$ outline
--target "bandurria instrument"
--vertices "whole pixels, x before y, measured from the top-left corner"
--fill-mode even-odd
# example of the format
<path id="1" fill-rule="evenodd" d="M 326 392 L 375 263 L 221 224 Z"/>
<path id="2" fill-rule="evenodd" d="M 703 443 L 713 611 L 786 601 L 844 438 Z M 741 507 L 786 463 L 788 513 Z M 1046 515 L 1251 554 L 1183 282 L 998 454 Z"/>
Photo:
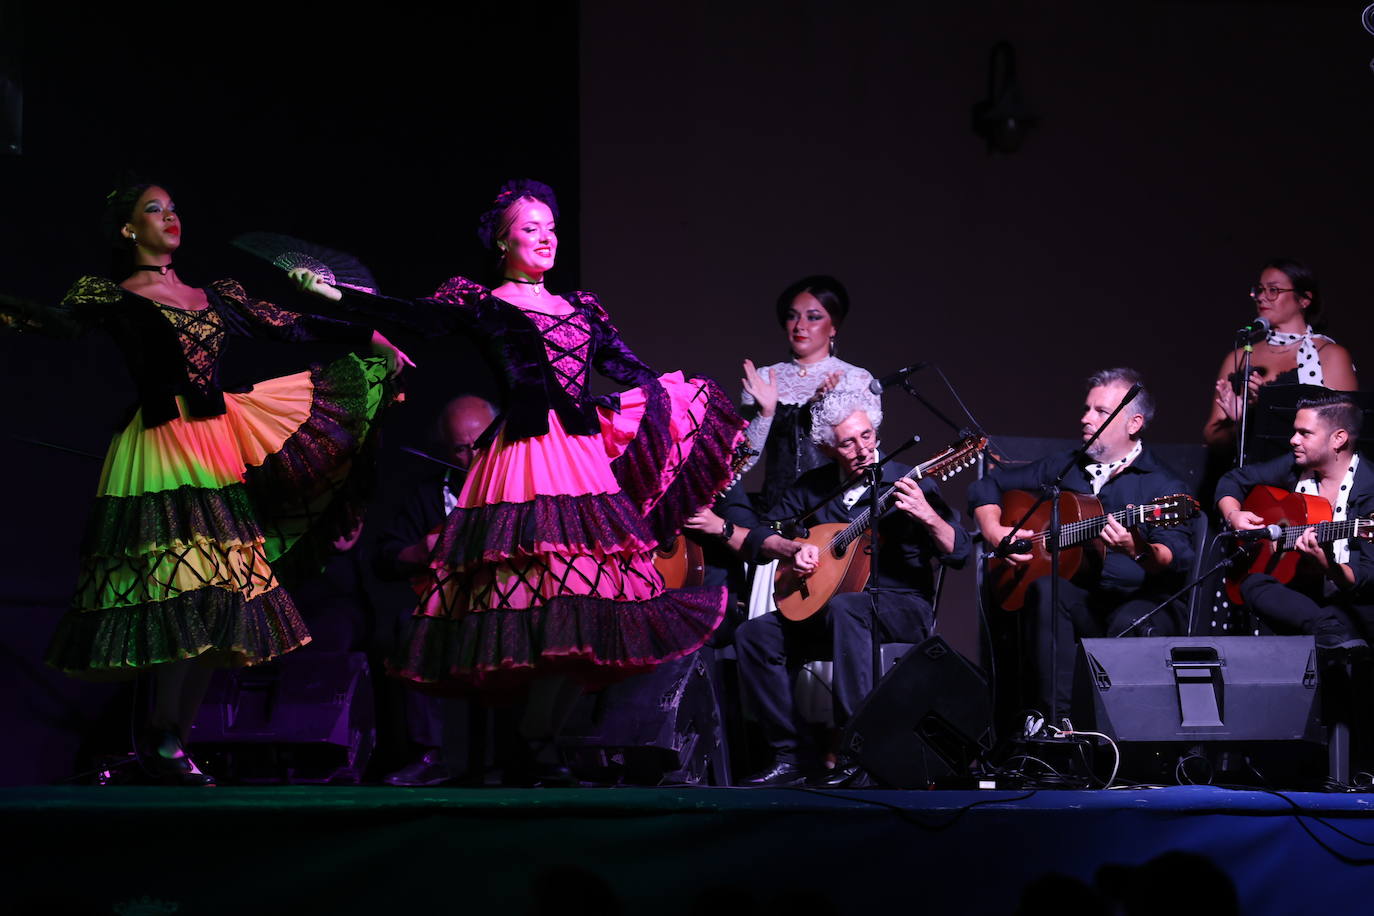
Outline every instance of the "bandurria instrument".
<path id="1" fill-rule="evenodd" d="M 775 601 L 784 618 L 796 621 L 804 620 L 819 611 L 835 594 L 855 592 L 863 588 L 868 578 L 870 565 L 869 537 L 870 508 L 850 523 L 824 523 L 813 526 L 802 542 L 820 547 L 820 563 L 813 573 L 805 577 L 798 577 L 790 565 L 781 564 L 775 578 Z M 903 477 L 918 480 L 928 477 L 946 480 L 975 463 L 978 455 L 987 444 L 986 437 L 969 435 L 906 473 Z M 892 507 L 895 487 L 888 487 L 879 497 L 879 517 L 885 515 Z"/>

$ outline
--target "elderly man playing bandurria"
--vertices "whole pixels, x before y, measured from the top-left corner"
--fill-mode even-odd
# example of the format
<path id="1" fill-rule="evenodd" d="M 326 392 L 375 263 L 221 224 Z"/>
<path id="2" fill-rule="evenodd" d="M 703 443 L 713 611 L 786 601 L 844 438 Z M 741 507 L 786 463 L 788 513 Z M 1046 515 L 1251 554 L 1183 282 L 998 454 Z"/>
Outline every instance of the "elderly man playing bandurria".
<path id="1" fill-rule="evenodd" d="M 800 751 L 802 726 L 793 704 L 793 683 L 797 672 L 807 660 L 833 659 L 833 707 L 836 725 L 843 726 L 874 685 L 874 622 L 879 641 L 919 642 L 930 633 L 935 562 L 959 568 L 970 553 L 970 539 L 932 481 L 903 479 L 910 467 L 894 461 L 883 467 L 880 493 L 895 485 L 894 510 L 881 517 L 875 579 L 877 591 L 834 594 L 818 612 L 802 621 L 789 621 L 775 611 L 744 623 L 735 634 L 741 683 L 775 756 L 770 766 L 744 781 L 749 786 L 790 786 L 807 781 Z M 780 520 L 798 517 L 864 468 L 879 461 L 878 427 L 883 417 L 876 398 L 861 392 L 835 392 L 813 406 L 813 436 L 832 461 L 803 475 L 783 495 L 773 516 Z M 791 561 L 790 575 L 807 576 L 823 561 L 817 546 L 786 539 L 764 527 L 748 531 L 728 525 L 707 511 L 689 521 L 689 526 L 723 536 L 748 558 L 783 558 Z M 807 525 L 853 521 L 869 506 L 869 488 L 860 480 L 801 521 Z M 832 786 L 851 784 L 861 777 L 857 764 L 841 755 L 834 768 L 812 782 Z"/>

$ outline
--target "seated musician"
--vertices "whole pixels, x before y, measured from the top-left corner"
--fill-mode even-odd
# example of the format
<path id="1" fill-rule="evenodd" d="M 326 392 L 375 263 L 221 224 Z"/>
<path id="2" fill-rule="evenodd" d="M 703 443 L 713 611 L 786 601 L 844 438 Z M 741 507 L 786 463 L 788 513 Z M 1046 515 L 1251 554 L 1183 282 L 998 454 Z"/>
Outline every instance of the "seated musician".
<path id="1" fill-rule="evenodd" d="M 1060 580 L 1058 612 L 1050 614 L 1051 592 L 1048 564 L 1026 552 L 1005 558 L 1013 565 L 1042 563 L 1044 573 L 1029 586 L 1024 607 L 1023 632 L 1030 643 L 1028 655 L 1038 696 L 1032 702 L 1041 713 L 1050 714 L 1052 699 L 1061 716 L 1070 713 L 1077 638 L 1116 636 L 1184 584 L 1195 555 L 1188 527 L 1127 527 L 1108 517 L 1098 537 L 1105 551 L 1102 563 L 1086 562 L 1072 581 Z M 1063 492 L 1093 495 L 1101 505 L 1093 518 L 1189 491 L 1185 483 L 1152 456 L 1141 437 L 1155 410 L 1149 391 L 1142 387 L 1135 399 L 1104 428 L 1089 452 L 1089 460 L 1070 470 L 1061 483 Z M 1009 490 L 1029 491 L 1033 500 L 1069 464 L 1071 453 L 1063 450 L 1021 467 L 998 468 L 969 487 L 969 505 L 989 549 L 998 546 L 1018 518 L 1005 516 L 1000 501 Z M 1115 410 L 1133 385 L 1143 381 L 1139 373 L 1127 367 L 1101 371 L 1090 377 L 1080 429 L 1085 442 Z M 1141 635 L 1169 635 L 1180 623 L 1168 607 L 1131 632 Z M 1019 528 L 1017 538 L 1031 538 L 1033 531 Z M 1051 641 L 1051 626 L 1057 628 L 1057 645 Z"/>
<path id="2" fill-rule="evenodd" d="M 1355 451 L 1362 420 L 1360 408 L 1347 394 L 1336 394 L 1299 401 L 1291 440 L 1292 455 L 1233 470 L 1224 475 L 1217 489 L 1219 514 L 1235 530 L 1257 529 L 1275 521 L 1245 509 L 1241 503 L 1256 485 L 1266 485 L 1323 499 L 1331 506 L 1330 518 L 1340 522 L 1374 513 L 1374 469 Z M 1374 565 L 1361 561 L 1368 556 L 1365 540 L 1352 538 L 1322 544 L 1315 529 L 1309 528 L 1297 541 L 1295 547 L 1304 554 L 1299 573 L 1287 586 L 1268 573 L 1252 573 L 1241 583 L 1241 595 L 1247 605 L 1280 635 L 1314 635 L 1319 649 L 1368 651 L 1366 642 L 1358 634 L 1369 635 L 1374 622 Z"/>
<path id="3" fill-rule="evenodd" d="M 807 781 L 800 753 L 802 724 L 795 717 L 792 683 L 805 661 L 833 659 L 833 706 L 836 724 L 842 727 L 874 685 L 872 632 L 875 615 L 882 641 L 919 642 L 929 634 L 932 621 L 933 561 L 960 568 L 970 553 L 970 539 L 932 481 L 900 479 L 911 467 L 892 461 L 882 469 L 882 484 L 895 486 L 893 511 L 880 518 L 876 584 L 879 592 L 835 594 L 813 615 L 802 621 L 788 621 L 775 611 L 743 623 L 735 634 L 741 685 L 760 721 L 775 757 L 770 766 L 744 781 L 748 786 L 790 786 Z M 831 462 L 802 475 L 781 497 L 773 514 L 778 520 L 794 518 L 818 503 L 857 471 L 879 460 L 878 427 L 882 419 L 877 399 L 863 392 L 834 392 L 812 406 L 813 437 Z M 763 527 L 748 531 L 728 525 L 707 511 L 689 521 L 689 526 L 722 536 L 748 558 L 790 558 L 783 575 L 808 575 L 827 559 L 815 545 L 787 539 Z M 849 523 L 868 507 L 868 487 L 860 483 L 823 504 L 804 524 Z M 861 777 L 857 764 L 841 755 L 835 767 L 815 782 L 830 786 L 852 784 Z"/>

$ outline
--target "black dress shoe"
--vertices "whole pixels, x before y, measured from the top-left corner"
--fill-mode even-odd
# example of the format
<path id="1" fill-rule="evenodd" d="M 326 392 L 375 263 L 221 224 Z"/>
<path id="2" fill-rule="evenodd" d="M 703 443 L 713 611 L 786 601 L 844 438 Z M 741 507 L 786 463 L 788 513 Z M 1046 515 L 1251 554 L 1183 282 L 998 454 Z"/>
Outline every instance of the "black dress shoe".
<path id="1" fill-rule="evenodd" d="M 803 785 L 806 781 L 805 773 L 795 761 L 785 760 L 776 760 L 771 767 L 745 779 L 742 785 L 746 787 L 786 787 Z"/>
<path id="2" fill-rule="evenodd" d="M 441 752 L 437 749 L 430 749 L 414 762 L 384 777 L 383 782 L 388 785 L 402 787 L 434 787 L 443 785 L 451 780 L 451 775 L 443 762 Z"/>
<path id="3" fill-rule="evenodd" d="M 858 788 L 871 784 L 866 773 L 855 759 L 842 756 L 837 759 L 835 766 L 810 780 L 809 784 L 817 787 L 832 788 Z"/>

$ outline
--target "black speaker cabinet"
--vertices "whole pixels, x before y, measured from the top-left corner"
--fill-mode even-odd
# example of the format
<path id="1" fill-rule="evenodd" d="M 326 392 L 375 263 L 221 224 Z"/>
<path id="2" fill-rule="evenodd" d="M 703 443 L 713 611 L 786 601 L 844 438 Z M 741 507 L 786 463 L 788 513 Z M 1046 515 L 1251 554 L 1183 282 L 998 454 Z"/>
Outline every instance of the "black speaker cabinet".
<path id="1" fill-rule="evenodd" d="M 713 670 L 713 653 L 707 647 L 689 656 L 663 663 L 651 671 L 616 684 L 585 700 L 571 715 L 557 742 L 561 750 L 585 758 L 593 755 L 613 761 L 625 782 L 643 785 L 672 784 L 730 785 L 727 739 L 720 714 Z"/>
<path id="2" fill-rule="evenodd" d="M 1313 637 L 1236 637 L 1206 638 L 1165 637 L 1082 640 L 1075 683 L 1075 728 L 1097 730 L 1120 742 L 1237 741 L 1304 741 L 1323 743 L 1326 737 L 1320 721 L 1318 678 Z"/>
<path id="3" fill-rule="evenodd" d="M 229 769 L 214 769 L 214 773 L 247 782 L 359 782 L 375 744 L 375 715 L 367 656 L 362 653 L 303 652 L 291 654 L 268 664 L 216 673 L 191 732 L 191 741 L 197 750 L 223 758 Z"/>
<path id="4" fill-rule="evenodd" d="M 883 785 L 905 788 L 924 788 L 944 780 L 967 776 L 970 763 L 993 747 L 992 710 L 987 681 L 982 673 L 937 635 L 916 646 L 896 662 L 861 705 L 841 737 L 841 747 Z"/>

